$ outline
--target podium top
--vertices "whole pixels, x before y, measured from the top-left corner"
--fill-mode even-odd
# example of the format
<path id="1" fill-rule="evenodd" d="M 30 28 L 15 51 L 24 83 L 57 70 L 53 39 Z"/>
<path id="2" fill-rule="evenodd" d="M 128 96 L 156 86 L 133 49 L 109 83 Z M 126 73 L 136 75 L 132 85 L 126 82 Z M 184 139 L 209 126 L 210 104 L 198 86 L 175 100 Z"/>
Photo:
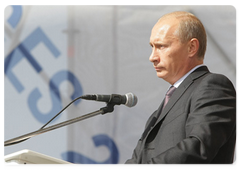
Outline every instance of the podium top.
<path id="1" fill-rule="evenodd" d="M 52 157 L 29 150 L 25 149 L 8 155 L 4 157 L 5 161 L 5 162 L 9 163 L 26 164 L 70 164 L 72 163 L 62 160 Z"/>

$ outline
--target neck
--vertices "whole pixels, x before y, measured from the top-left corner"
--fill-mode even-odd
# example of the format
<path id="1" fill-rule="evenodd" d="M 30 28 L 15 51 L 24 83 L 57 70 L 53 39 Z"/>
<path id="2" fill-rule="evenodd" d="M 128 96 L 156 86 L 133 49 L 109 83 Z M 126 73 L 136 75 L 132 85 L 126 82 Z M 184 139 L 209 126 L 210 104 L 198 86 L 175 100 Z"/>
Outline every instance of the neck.
<path id="1" fill-rule="evenodd" d="M 195 69 L 199 68 L 197 67 L 201 65 L 204 63 L 200 64 L 199 64 L 193 67 L 181 77 L 176 81 L 172 84 L 170 85 L 174 85 L 175 87 L 175 85 L 179 86 L 184 79 L 190 74 L 191 74 L 191 71 L 192 73 Z"/>

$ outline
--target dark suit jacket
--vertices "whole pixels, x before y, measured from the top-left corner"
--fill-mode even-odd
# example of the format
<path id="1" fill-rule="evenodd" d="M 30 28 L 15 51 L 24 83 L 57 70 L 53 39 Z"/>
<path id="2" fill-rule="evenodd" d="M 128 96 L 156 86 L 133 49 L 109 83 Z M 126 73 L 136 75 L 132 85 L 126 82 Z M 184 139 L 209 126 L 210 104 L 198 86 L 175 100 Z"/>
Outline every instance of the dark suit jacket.
<path id="1" fill-rule="evenodd" d="M 131 159 L 127 160 L 127 163 L 141 164 L 152 163 L 232 163 L 234 154 L 236 135 L 236 93 L 232 84 L 225 76 L 217 74 L 210 73 L 206 66 L 204 66 L 197 69 L 189 75 L 175 91 L 168 103 L 162 111 L 162 103 L 158 110 L 153 113 L 146 124 L 145 130 L 134 151 Z"/>

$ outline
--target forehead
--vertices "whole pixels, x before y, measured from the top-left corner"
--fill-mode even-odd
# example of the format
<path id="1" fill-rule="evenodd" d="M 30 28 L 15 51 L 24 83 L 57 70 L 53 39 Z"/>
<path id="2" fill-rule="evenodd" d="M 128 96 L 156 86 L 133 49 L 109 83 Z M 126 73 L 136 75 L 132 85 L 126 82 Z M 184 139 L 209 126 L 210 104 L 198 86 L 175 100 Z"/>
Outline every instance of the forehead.
<path id="1" fill-rule="evenodd" d="M 150 42 L 161 41 L 165 41 L 173 39 L 178 39 L 177 32 L 178 34 L 178 31 L 179 21 L 175 19 L 169 19 L 165 20 L 159 20 L 155 25 L 152 30 L 151 36 L 150 38 Z"/>

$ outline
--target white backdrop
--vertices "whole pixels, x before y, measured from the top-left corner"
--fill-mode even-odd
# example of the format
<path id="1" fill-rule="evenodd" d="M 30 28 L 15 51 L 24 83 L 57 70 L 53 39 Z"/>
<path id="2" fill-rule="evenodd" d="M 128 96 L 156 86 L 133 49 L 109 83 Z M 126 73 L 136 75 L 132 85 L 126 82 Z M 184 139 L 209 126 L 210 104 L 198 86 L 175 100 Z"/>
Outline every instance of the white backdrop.
<path id="1" fill-rule="evenodd" d="M 4 82 L 4 141 L 33 131 L 38 129 L 73 99 L 84 94 L 125 94 L 132 91 L 138 98 L 137 106 L 130 108 L 123 106 L 115 106 L 114 112 L 88 119 L 32 138 L 22 143 L 16 145 L 5 147 L 5 155 L 24 149 L 28 149 L 61 159 L 76 163 L 123 163 L 129 158 L 144 128 L 147 118 L 156 110 L 163 99 L 166 90 L 169 84 L 158 78 L 152 65 L 148 59 L 151 53 L 149 42 L 152 27 L 162 15 L 173 11 L 182 10 L 192 12 L 204 23 L 208 37 L 208 43 L 205 64 L 209 67 L 210 71 L 226 75 L 235 85 L 236 81 L 236 9 L 231 6 L 7 6 L 4 12 L 4 57 L 4 69 L 5 73 Z M 86 114 L 104 107 L 106 103 L 80 100 L 71 106 L 56 119 L 51 125 Z"/>

